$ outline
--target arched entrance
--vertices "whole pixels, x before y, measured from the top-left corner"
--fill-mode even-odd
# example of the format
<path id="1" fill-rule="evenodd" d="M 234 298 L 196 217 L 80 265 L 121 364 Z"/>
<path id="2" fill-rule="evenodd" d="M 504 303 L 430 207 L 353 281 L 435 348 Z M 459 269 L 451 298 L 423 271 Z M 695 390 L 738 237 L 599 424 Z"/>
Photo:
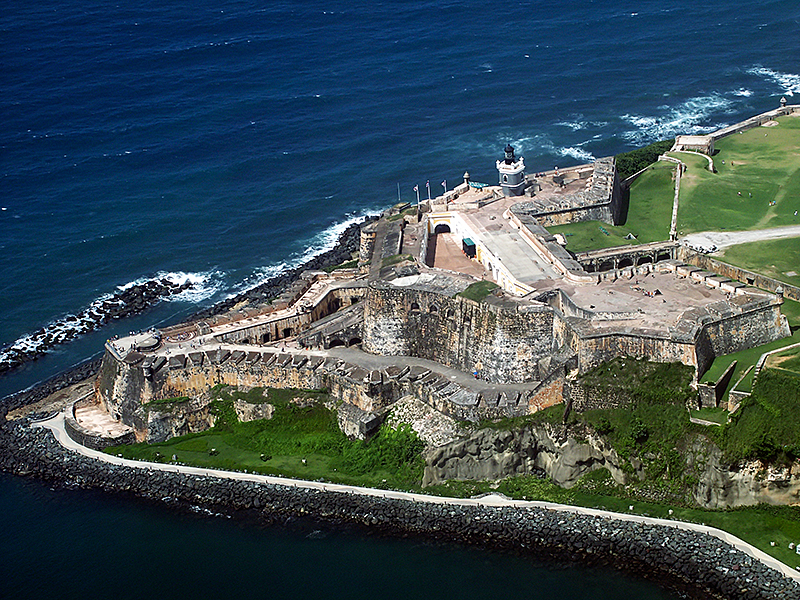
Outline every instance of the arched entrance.
<path id="1" fill-rule="evenodd" d="M 437 225 L 436 226 L 434 230 L 434 234 L 446 233 L 450 233 L 451 231 L 449 224 L 441 223 Z"/>

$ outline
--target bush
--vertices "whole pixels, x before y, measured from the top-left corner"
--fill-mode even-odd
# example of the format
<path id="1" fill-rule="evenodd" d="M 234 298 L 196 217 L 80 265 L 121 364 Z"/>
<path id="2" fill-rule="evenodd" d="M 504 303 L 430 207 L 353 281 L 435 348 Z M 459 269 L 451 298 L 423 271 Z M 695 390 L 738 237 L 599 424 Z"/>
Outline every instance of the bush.
<path id="1" fill-rule="evenodd" d="M 663 140 L 652 144 L 643 148 L 620 154 L 615 157 L 617 169 L 620 179 L 624 179 L 634 174 L 653 163 L 657 161 L 658 157 L 671 149 L 675 140 Z"/>

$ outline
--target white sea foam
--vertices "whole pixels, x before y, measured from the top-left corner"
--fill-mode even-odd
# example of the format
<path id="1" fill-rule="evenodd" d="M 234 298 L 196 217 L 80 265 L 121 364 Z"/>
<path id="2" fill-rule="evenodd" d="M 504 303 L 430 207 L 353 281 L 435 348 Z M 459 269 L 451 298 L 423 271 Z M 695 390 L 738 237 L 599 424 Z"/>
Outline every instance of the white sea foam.
<path id="1" fill-rule="evenodd" d="M 591 129 L 599 129 L 608 126 L 608 121 L 600 121 L 584 120 L 583 115 L 577 115 L 570 120 L 556 122 L 555 125 L 563 126 L 575 131 L 579 131 Z"/>
<path id="2" fill-rule="evenodd" d="M 725 126 L 725 122 L 709 126 L 708 119 L 712 116 L 730 110 L 734 101 L 725 94 L 713 93 L 708 95 L 691 98 L 675 106 L 664 105 L 658 108 L 663 111 L 661 116 L 638 115 L 626 114 L 621 117 L 636 128 L 625 132 L 621 136 L 639 145 L 649 143 L 653 141 L 670 138 L 680 134 L 693 134 L 700 133 Z"/>
<path id="3" fill-rule="evenodd" d="M 748 89 L 742 88 L 731 93 L 735 96 L 742 97 L 749 97 L 753 95 L 753 91 Z"/>
<path id="4" fill-rule="evenodd" d="M 589 152 L 579 147 L 563 147 L 556 150 L 561 156 L 574 158 L 576 160 L 582 162 L 592 162 L 597 159 Z"/>
<path id="5" fill-rule="evenodd" d="M 771 81 L 779 86 L 784 94 L 792 97 L 795 93 L 800 94 L 800 75 L 776 71 L 763 67 L 759 66 L 748 69 L 747 72 Z"/>
<path id="6" fill-rule="evenodd" d="M 177 285 L 192 284 L 190 287 L 178 294 L 160 297 L 164 301 L 179 301 L 191 303 L 198 303 L 214 295 L 221 288 L 223 272 L 214 271 L 200 273 L 172 272 L 160 272 L 151 277 L 139 278 L 123 285 L 118 286 L 114 293 L 103 294 L 90 303 L 84 310 L 77 314 L 68 314 L 48 324 L 36 332 L 25 334 L 4 348 L 0 349 L 0 365 L 13 363 L 20 355 L 31 357 L 71 340 L 83 334 L 94 330 L 109 319 L 110 309 L 109 303 L 117 308 L 124 303 L 117 295 L 133 287 L 165 279 Z"/>
<path id="7" fill-rule="evenodd" d="M 230 292 L 227 297 L 230 298 L 259 286 L 286 270 L 300 266 L 313 258 L 333 248 L 344 231 L 353 224 L 361 222 L 365 217 L 377 215 L 381 212 L 367 209 L 347 216 L 345 220 L 334 224 L 314 236 L 310 241 L 306 251 L 299 255 L 294 256 L 288 260 L 258 268 Z"/>

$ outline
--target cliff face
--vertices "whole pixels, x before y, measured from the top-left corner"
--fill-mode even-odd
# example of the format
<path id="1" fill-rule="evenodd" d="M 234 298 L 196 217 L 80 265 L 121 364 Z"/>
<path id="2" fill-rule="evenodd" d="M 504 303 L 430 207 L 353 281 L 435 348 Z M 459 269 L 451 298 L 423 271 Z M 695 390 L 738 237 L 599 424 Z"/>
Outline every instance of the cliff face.
<path id="1" fill-rule="evenodd" d="M 699 473 L 699 480 L 692 495 L 697 504 L 705 508 L 721 508 L 752 505 L 760 503 L 775 504 L 800 504 L 800 461 L 795 461 L 791 466 L 773 467 L 766 466 L 755 460 L 732 466 L 725 465 L 722 461 L 722 452 L 712 444 L 698 440 L 692 446 L 687 456 L 687 465 Z"/>
<path id="2" fill-rule="evenodd" d="M 570 488 L 586 473 L 606 467 L 617 483 L 625 484 L 644 479 L 645 474 L 639 461 L 631 459 L 635 475 L 631 475 L 631 468 L 623 469 L 624 460 L 599 437 L 590 435 L 585 443 L 561 434 L 551 426 L 537 425 L 518 431 L 484 429 L 477 431 L 466 439 L 456 441 L 428 451 L 422 486 L 439 484 L 449 479 L 464 480 L 495 480 L 518 475 L 545 474 L 561 487 Z M 690 493 L 695 502 L 704 508 L 714 509 L 761 504 L 800 504 L 800 460 L 789 467 L 768 467 L 757 461 L 727 467 L 722 461 L 722 452 L 707 440 L 697 439 L 686 453 L 687 467 L 698 475 L 698 483 Z"/>
<path id="3" fill-rule="evenodd" d="M 535 425 L 520 431 L 481 429 L 466 439 L 454 442 L 431 450 L 426 457 L 426 464 L 422 486 L 437 484 L 449 479 L 496 480 L 511 476 L 544 473 L 557 484 L 566 488 L 572 487 L 582 475 L 597 469 L 607 468 L 617 483 L 627 483 L 631 477 L 622 470 L 622 461 L 616 451 L 606 445 L 602 439 L 590 436 L 587 443 L 578 442 L 574 437 L 560 435 L 554 428 L 544 425 Z"/>

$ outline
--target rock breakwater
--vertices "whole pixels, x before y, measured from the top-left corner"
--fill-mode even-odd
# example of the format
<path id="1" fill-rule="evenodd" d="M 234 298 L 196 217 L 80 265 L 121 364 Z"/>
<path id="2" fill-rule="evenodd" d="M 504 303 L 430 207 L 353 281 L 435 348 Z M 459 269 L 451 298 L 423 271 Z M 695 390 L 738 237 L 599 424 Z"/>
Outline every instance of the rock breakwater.
<path id="1" fill-rule="evenodd" d="M 167 277 L 162 277 L 131 285 L 93 302 L 87 309 L 76 315 L 68 315 L 20 338 L 9 346 L 0 350 L 0 374 L 40 357 L 54 347 L 74 339 L 79 336 L 99 328 L 111 321 L 139 314 L 160 301 L 164 298 L 182 293 L 192 287 L 192 283 L 188 281 L 181 283 L 176 282 Z"/>
<path id="2" fill-rule="evenodd" d="M 530 554 L 544 558 L 606 564 L 665 582 L 693 598 L 775 599 L 800 597 L 800 585 L 713 536 L 698 532 L 532 507 L 506 506 L 502 507 L 422 502 L 385 497 L 227 479 L 114 465 L 73 453 L 60 446 L 49 431 L 36 427 L 27 418 L 0 424 L 0 470 L 78 487 L 128 493 L 158 501 L 168 500 L 212 512 L 239 513 L 243 516 L 254 516 L 266 523 L 279 523 L 293 517 L 308 516 L 336 525 L 358 525 L 373 531 L 477 545 Z"/>

